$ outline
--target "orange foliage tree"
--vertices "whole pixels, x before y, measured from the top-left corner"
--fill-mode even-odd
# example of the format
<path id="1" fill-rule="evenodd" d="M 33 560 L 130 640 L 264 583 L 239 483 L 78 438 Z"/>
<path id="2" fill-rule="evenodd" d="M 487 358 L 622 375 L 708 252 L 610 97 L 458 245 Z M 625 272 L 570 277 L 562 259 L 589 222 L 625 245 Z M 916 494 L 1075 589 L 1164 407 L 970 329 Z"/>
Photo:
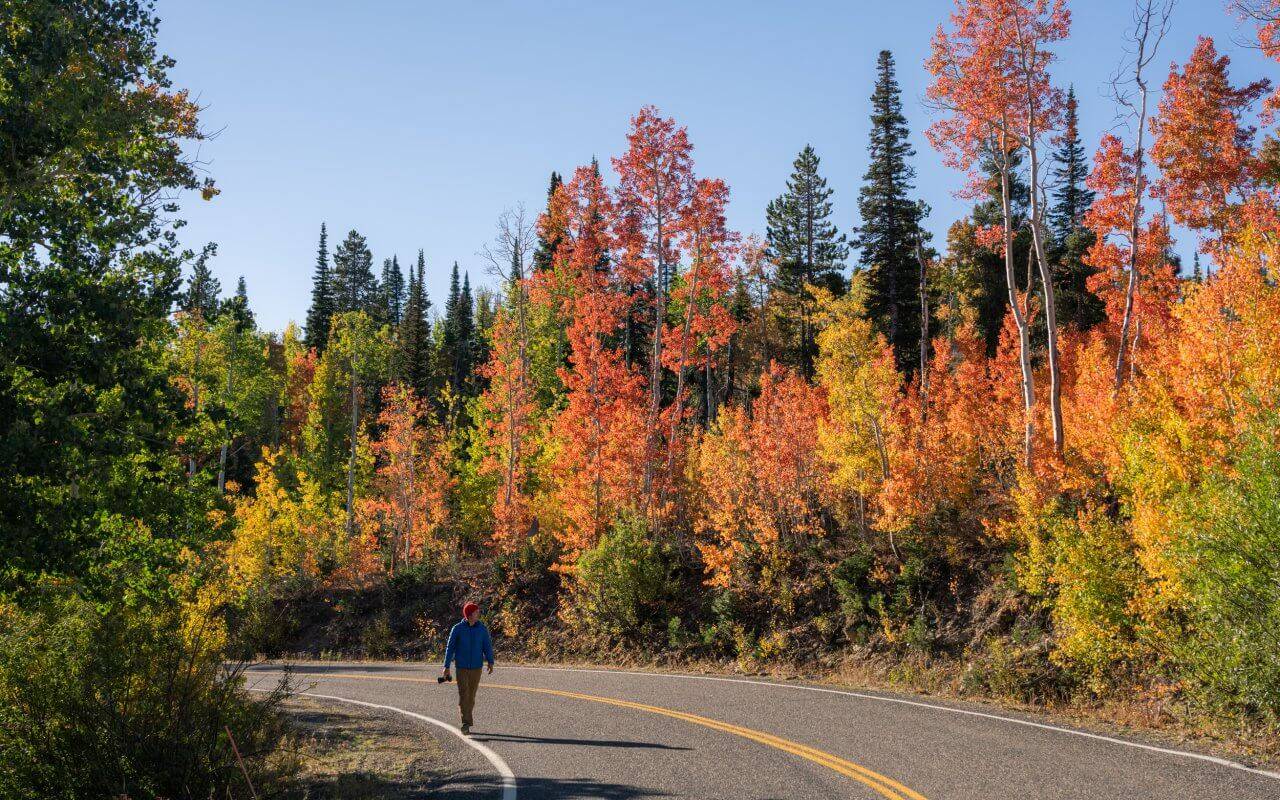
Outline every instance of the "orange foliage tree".
<path id="1" fill-rule="evenodd" d="M 406 566 L 417 561 L 437 562 L 445 558 L 445 544 L 440 535 L 448 519 L 447 493 L 450 481 L 441 458 L 440 443 L 419 421 L 427 418 L 425 405 L 409 387 L 399 383 L 386 386 L 382 393 L 383 407 L 378 420 L 383 435 L 371 444 L 378 462 L 371 495 L 362 500 L 361 517 L 382 536 L 377 537 L 386 556 L 390 572 L 394 574 L 398 563 Z"/>
<path id="2" fill-rule="evenodd" d="M 781 572 L 787 560 L 811 539 L 825 535 L 824 511 L 830 500 L 830 467 L 820 451 L 820 428 L 827 412 L 825 391 L 773 362 L 761 379 L 761 392 L 748 411 L 740 406 L 727 407 L 700 445 L 697 462 L 703 500 L 696 524 L 701 535 L 699 545 L 709 585 L 727 588 L 743 577 L 744 569 L 765 567 L 772 572 Z"/>
<path id="3" fill-rule="evenodd" d="M 605 259 L 610 239 L 605 222 L 612 207 L 597 170 L 582 166 L 552 197 L 548 215 L 541 222 L 544 228 L 558 232 L 560 243 L 555 256 L 558 278 L 554 287 L 536 285 L 535 298 L 551 287 L 567 321 L 568 365 L 560 370 L 567 402 L 554 421 L 551 433 L 556 441 L 554 464 L 554 503 L 564 520 L 555 533 L 564 548 L 564 563 L 572 564 L 580 552 L 594 545 L 619 511 L 637 502 L 642 495 L 646 461 L 645 440 L 644 379 L 617 348 L 616 340 L 625 323 L 631 302 L 624 283 L 633 276 Z"/>
<path id="4" fill-rule="evenodd" d="M 641 504 L 653 523 L 659 514 L 658 498 L 665 493 L 663 467 L 666 445 L 663 421 L 663 368 L 670 361 L 665 354 L 669 295 L 679 267 L 681 235 L 687 226 L 691 196 L 695 187 L 691 151 L 686 130 L 648 105 L 633 118 L 626 152 L 612 161 L 620 180 L 611 206 L 617 267 L 627 284 L 638 286 L 649 279 L 652 289 L 651 306 L 652 334 L 649 350 L 648 398 L 643 444 L 645 455 Z"/>
<path id="5" fill-rule="evenodd" d="M 1017 297 L 1013 257 L 1014 222 L 1011 207 L 1011 180 L 1018 152 L 1026 153 L 1033 250 L 1041 279 L 1048 344 L 1050 414 L 1055 451 L 1061 452 L 1063 444 L 1055 296 L 1046 242 L 1045 211 L 1042 204 L 1046 175 L 1041 153 L 1045 138 L 1060 124 L 1066 101 L 1061 91 L 1052 86 L 1047 69 L 1054 57 L 1048 48 L 1067 37 L 1071 19 L 1063 0 L 960 0 L 950 18 L 951 31 L 938 28 L 926 66 L 934 78 L 926 96 L 947 115 L 935 121 L 926 132 L 934 146 L 945 154 L 948 163 L 968 171 L 976 185 L 985 179 L 979 164 L 984 155 L 990 156 L 1000 178 L 1003 225 L 998 248 L 1003 254 L 1011 310 L 1018 330 L 1024 409 L 1024 461 L 1031 466 L 1035 433 L 1035 395 L 1029 323 Z"/>
<path id="6" fill-rule="evenodd" d="M 513 552 L 524 540 L 533 520 L 530 461 L 537 453 L 527 440 L 537 433 L 535 416 L 538 409 L 529 375 L 529 364 L 525 349 L 521 344 L 522 333 L 516 315 L 504 307 L 499 310 L 492 329 L 489 360 L 479 370 L 489 384 L 480 400 L 482 411 L 480 417 L 481 433 L 486 445 L 486 454 L 481 466 L 482 473 L 498 478 L 499 482 L 493 502 L 493 524 L 492 543 L 501 552 Z M 514 291 L 525 292 L 523 286 Z"/>
<path id="7" fill-rule="evenodd" d="M 1213 234 L 1206 247 L 1221 256 L 1231 245 L 1236 206 L 1248 198 L 1254 187 L 1259 165 L 1252 146 L 1255 130 L 1242 119 L 1254 102 L 1268 91 L 1270 83 L 1263 79 L 1238 88 L 1231 85 L 1227 71 L 1231 59 L 1217 52 L 1212 38 L 1202 36 L 1183 70 L 1173 69 L 1168 77 L 1159 106 L 1159 116 L 1150 121 L 1153 135 L 1152 158 L 1163 174 L 1152 187 L 1177 222 Z"/>

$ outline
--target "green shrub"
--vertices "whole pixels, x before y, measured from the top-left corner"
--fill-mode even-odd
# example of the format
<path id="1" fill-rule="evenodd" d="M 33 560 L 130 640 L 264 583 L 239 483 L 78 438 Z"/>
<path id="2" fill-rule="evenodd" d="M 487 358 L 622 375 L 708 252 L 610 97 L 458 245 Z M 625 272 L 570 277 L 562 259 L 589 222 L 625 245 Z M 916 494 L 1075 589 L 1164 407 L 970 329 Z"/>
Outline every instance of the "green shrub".
<path id="1" fill-rule="evenodd" d="M 240 687 L 237 671 L 224 667 L 218 626 L 209 615 L 173 604 L 97 606 L 65 590 L 26 606 L 0 605 L 0 800 L 51 798 L 245 798 L 250 795 L 225 730 L 231 730 L 259 792 L 282 776 L 271 756 L 284 730 L 275 709 L 279 693 L 251 701 Z"/>
<path id="2" fill-rule="evenodd" d="M 673 556 L 668 546 L 655 541 L 642 518 L 632 513 L 618 519 L 595 547 L 582 553 L 577 564 L 577 577 L 574 592 L 581 620 L 590 627 L 614 635 L 636 635 L 649 628 L 658 617 L 663 601 L 667 599 L 673 583 Z"/>
<path id="3" fill-rule="evenodd" d="M 1187 595 L 1190 620 L 1189 631 L 1176 639 L 1172 649 L 1200 701 L 1214 708 L 1262 719 L 1273 724 L 1280 722 L 1280 454 L 1273 432 L 1261 431 L 1241 453 L 1234 474 L 1214 474 L 1197 489 L 1190 489 L 1174 503 L 1181 513 L 1174 554 Z"/>

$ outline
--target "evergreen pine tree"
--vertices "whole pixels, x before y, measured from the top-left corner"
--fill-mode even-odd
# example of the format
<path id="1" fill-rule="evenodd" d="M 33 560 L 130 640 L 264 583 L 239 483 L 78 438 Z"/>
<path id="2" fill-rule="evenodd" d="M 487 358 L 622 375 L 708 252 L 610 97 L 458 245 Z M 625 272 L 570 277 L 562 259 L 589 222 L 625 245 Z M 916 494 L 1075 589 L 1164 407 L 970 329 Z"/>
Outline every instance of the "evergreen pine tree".
<path id="1" fill-rule="evenodd" d="M 1204 279 L 1204 275 L 1201 264 L 1198 252 L 1193 253 L 1193 268 L 1191 278 L 1192 281 L 1196 283 L 1203 283 Z"/>
<path id="2" fill-rule="evenodd" d="M 1080 330 L 1088 330 L 1105 318 L 1104 304 L 1087 289 L 1088 278 L 1097 271 L 1085 263 L 1084 258 L 1096 239 L 1094 233 L 1083 226 L 1084 216 L 1094 200 L 1096 194 L 1084 185 L 1088 172 L 1085 151 L 1080 141 L 1076 100 L 1073 87 L 1068 91 L 1064 132 L 1060 148 L 1055 154 L 1054 176 L 1058 184 L 1049 216 L 1053 244 L 1054 276 L 1057 312 L 1060 324 L 1072 326 Z"/>
<path id="3" fill-rule="evenodd" d="M 456 373 L 456 385 L 461 395 L 471 395 L 474 369 L 477 365 L 479 350 L 478 332 L 475 322 L 475 306 L 469 279 L 469 273 L 464 273 L 463 282 L 458 304 L 457 340 L 459 345 Z"/>
<path id="4" fill-rule="evenodd" d="M 1089 170 L 1084 149 L 1081 143 L 1078 126 L 1078 106 L 1073 87 L 1069 87 L 1067 98 L 1065 128 L 1060 147 L 1055 154 L 1056 166 L 1053 172 L 1057 185 L 1054 195 L 1054 202 L 1049 211 L 1049 224 L 1054 237 L 1061 242 L 1066 240 L 1070 234 L 1083 227 L 1084 215 L 1093 203 L 1096 194 L 1085 185 Z"/>
<path id="5" fill-rule="evenodd" d="M 246 282 L 243 275 L 238 278 L 235 294 L 223 303 L 223 310 L 236 318 L 239 329 L 244 330 L 252 328 L 256 323 L 253 313 L 249 306 Z"/>
<path id="6" fill-rule="evenodd" d="M 322 223 L 313 280 L 311 305 L 307 313 L 305 329 L 305 345 L 322 352 L 327 344 L 330 322 L 334 311 L 331 273 L 327 248 L 327 234 L 326 225 Z"/>
<path id="7" fill-rule="evenodd" d="M 419 397 L 426 398 L 431 396 L 432 354 L 432 337 L 428 314 L 430 305 L 424 285 L 425 257 L 420 249 L 416 267 L 411 267 L 405 301 L 397 332 L 397 347 L 395 355 L 395 372 L 398 379 L 415 390 Z"/>
<path id="8" fill-rule="evenodd" d="M 406 298 L 404 278 L 396 255 L 383 261 L 380 285 L 380 292 L 383 320 L 388 324 L 395 326 L 399 324 Z"/>
<path id="9" fill-rule="evenodd" d="M 208 267 L 208 262 L 217 252 L 216 244 L 210 243 L 205 245 L 200 255 L 196 258 L 186 292 L 180 297 L 180 308 L 187 313 L 200 313 L 206 322 L 211 322 L 218 316 L 219 306 L 220 283 Z"/>
<path id="10" fill-rule="evenodd" d="M 549 270 L 553 267 L 554 254 L 560 243 L 562 237 L 556 235 L 549 239 L 544 236 L 540 228 L 538 235 L 537 245 L 532 259 L 533 271 L 538 272 Z M 562 183 L 562 177 L 554 170 L 551 174 L 549 188 L 547 194 L 549 208 L 551 200 Z"/>
<path id="11" fill-rule="evenodd" d="M 775 288 L 785 293 L 795 305 L 794 319 L 787 320 L 787 327 L 794 331 L 794 346 L 785 359 L 799 369 L 805 377 L 812 377 L 816 346 L 816 331 L 812 322 L 813 300 L 806 286 L 811 283 L 841 294 L 846 286 L 842 272 L 848 251 L 844 237 L 830 220 L 832 209 L 830 198 L 833 192 L 818 172 L 820 160 L 811 146 L 806 145 L 793 163 L 793 171 L 784 194 L 770 202 L 766 210 L 768 254 L 776 266 Z"/>
<path id="12" fill-rule="evenodd" d="M 872 109 L 868 167 L 858 201 L 861 225 L 857 230 L 853 244 L 859 251 L 859 265 L 868 271 L 868 314 L 892 346 L 899 370 L 909 375 L 918 367 L 921 329 L 917 248 L 922 246 L 921 209 L 910 197 L 916 172 L 907 160 L 916 154 L 911 146 L 892 54 L 886 50 L 879 53 L 876 85 L 871 97 Z"/>
<path id="13" fill-rule="evenodd" d="M 365 238 L 353 229 L 334 252 L 331 280 L 334 313 L 364 311 L 376 319 L 381 317 L 377 282 L 372 271 L 372 256 Z"/>
<path id="14" fill-rule="evenodd" d="M 989 247 L 975 248 L 970 269 L 975 282 L 974 292 L 969 301 L 974 305 L 978 327 L 984 337 L 988 357 L 996 354 L 1005 316 L 1008 312 L 1009 297 L 1003 255 Z M 1024 267 L 1030 263 L 1031 237 L 1026 223 L 1029 195 L 1027 184 L 1019 175 L 1021 156 L 1016 152 L 1010 154 L 1011 167 L 1010 184 L 1010 207 L 1014 232 L 1013 245 L 1015 266 Z M 989 153 L 982 158 L 982 167 L 988 176 L 988 198 L 974 206 L 971 223 L 979 229 L 1002 225 L 1000 177 L 994 159 Z M 1015 271 L 1018 291 L 1025 291 L 1027 272 L 1020 268 Z"/>

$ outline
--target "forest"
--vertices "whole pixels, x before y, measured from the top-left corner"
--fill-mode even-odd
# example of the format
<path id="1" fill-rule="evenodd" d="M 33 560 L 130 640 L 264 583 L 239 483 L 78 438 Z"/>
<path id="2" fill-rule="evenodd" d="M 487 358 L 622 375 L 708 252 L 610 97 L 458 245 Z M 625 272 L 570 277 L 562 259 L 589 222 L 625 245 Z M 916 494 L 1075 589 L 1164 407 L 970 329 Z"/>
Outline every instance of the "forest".
<path id="1" fill-rule="evenodd" d="M 217 203 L 218 186 L 192 163 L 189 146 L 205 137 L 195 99 L 169 81 L 149 2 L 0 1 L 0 248 L 0 798 L 87 797 L 109 781 L 136 797 L 218 795 L 244 770 L 228 744 L 266 753 L 280 732 L 271 701 L 250 701 L 224 673 L 225 661 L 294 653 L 439 658 L 441 628 L 462 599 L 479 599 L 505 657 L 797 669 L 804 676 L 850 668 L 883 684 L 1036 705 L 1111 708 L 1276 746 L 1280 720 L 1280 291 L 1272 258 L 1280 253 L 1280 96 L 1267 76 L 1238 75 L 1208 36 L 1179 64 L 1159 50 L 1175 8 L 1166 0 L 1137 0 L 1113 94 L 1125 125 L 1086 143 L 1077 128 L 1077 92 L 1055 80 L 1056 49 L 1072 32 L 1066 0 L 959 0 L 933 35 L 927 70 L 928 141 L 966 181 L 970 211 L 934 241 L 917 183 L 894 55 L 879 52 L 861 184 L 828 186 L 817 151 L 803 146 L 758 235 L 728 229 L 729 185 L 696 169 L 692 132 L 651 105 L 622 121 L 608 157 L 551 172 L 544 207 L 505 211 L 476 271 L 393 254 L 375 265 L 372 243 L 337 219 L 318 221 L 315 256 L 307 318 L 278 332 L 259 327 L 246 283 L 227 293 L 212 274 L 216 244 L 190 251 L 180 241 L 179 196 Z M 1280 1 L 1224 2 L 1266 56 L 1280 62 Z M 834 217 L 835 190 L 857 194 L 857 220 Z M 427 296 L 428 272 L 452 269 L 447 297 Z M 1175 256 L 1175 233 L 1193 238 L 1192 264 Z M 250 764 L 261 782 L 276 768 L 265 757 Z"/>

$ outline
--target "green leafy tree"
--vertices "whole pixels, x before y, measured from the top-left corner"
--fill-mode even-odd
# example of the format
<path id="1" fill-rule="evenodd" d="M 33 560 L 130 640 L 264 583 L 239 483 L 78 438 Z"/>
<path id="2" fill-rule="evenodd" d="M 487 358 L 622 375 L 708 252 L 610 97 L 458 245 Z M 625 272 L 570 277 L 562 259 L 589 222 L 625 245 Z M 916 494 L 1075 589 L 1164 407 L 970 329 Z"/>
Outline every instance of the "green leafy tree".
<path id="1" fill-rule="evenodd" d="M 0 591 L 28 585 L 40 575 L 84 578 L 90 591 L 103 589 L 90 575 L 115 538 L 130 530 L 152 544 L 127 554 L 142 575 L 173 568 L 183 547 L 197 547 L 210 532 L 204 518 L 209 492 L 188 485 L 174 443 L 191 415 L 166 369 L 166 350 L 174 332 L 168 317 L 179 296 L 182 264 L 191 257 L 178 248 L 168 197 L 200 188 L 208 198 L 216 193 L 211 181 L 201 180 L 187 148 L 202 139 L 196 105 L 167 78 L 172 61 L 156 52 L 157 21 L 149 3 L 105 0 L 90 7 L 43 0 L 3 1 L 0 6 L 3 29 L 0 61 L 0 355 Z"/>
<path id="2" fill-rule="evenodd" d="M 844 261 L 848 253 L 845 238 L 830 219 L 832 212 L 830 198 L 833 192 L 819 173 L 820 160 L 811 146 L 806 145 L 793 163 L 793 171 L 784 193 L 769 204 L 766 210 L 768 254 L 776 266 L 774 287 L 790 300 L 785 327 L 790 331 L 793 344 L 783 355 L 786 361 L 800 370 L 805 377 L 811 377 L 816 353 L 813 298 L 807 286 L 821 286 L 837 294 L 844 290 Z"/>
<path id="3" fill-rule="evenodd" d="M 859 251 L 859 265 L 869 273 L 868 313 L 894 350 L 897 366 L 904 374 L 911 374 L 919 364 L 921 327 L 919 251 L 923 248 L 922 209 L 910 196 L 914 188 L 915 171 L 908 160 L 916 154 L 911 146 L 892 54 L 886 50 L 880 52 L 877 65 L 877 81 L 871 98 L 872 108 L 868 167 L 858 201 L 861 223 L 853 243 Z"/>

